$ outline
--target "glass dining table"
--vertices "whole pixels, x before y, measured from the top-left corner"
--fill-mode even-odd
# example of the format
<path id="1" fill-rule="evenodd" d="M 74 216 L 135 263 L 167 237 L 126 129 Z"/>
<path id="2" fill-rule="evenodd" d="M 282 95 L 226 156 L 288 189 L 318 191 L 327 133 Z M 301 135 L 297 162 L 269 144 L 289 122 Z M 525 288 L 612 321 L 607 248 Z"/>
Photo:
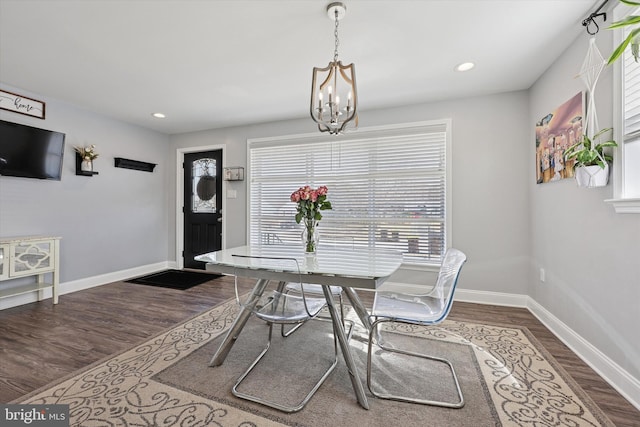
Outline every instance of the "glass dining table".
<path id="1" fill-rule="evenodd" d="M 370 328 L 369 314 L 354 289 L 357 288 L 375 290 L 399 268 L 402 262 L 402 255 L 397 252 L 373 248 L 355 248 L 350 246 L 330 245 L 319 245 L 316 255 L 308 255 L 304 253 L 302 245 L 254 245 L 237 247 L 199 255 L 195 259 L 206 263 L 206 271 L 257 279 L 246 307 L 256 304 L 270 279 L 281 282 L 298 282 L 301 274 L 304 283 L 321 285 L 334 328 L 350 377 L 359 404 L 365 409 L 369 409 L 369 404 L 352 355 L 350 350 L 346 333 L 338 312 L 329 286 L 340 286 L 349 300 L 354 310 L 366 328 Z M 208 366 L 218 366 L 222 364 L 245 325 L 251 314 L 251 309 L 243 307 L 212 358 Z M 255 267 L 245 262 L 242 257 L 271 257 L 294 258 L 298 261 L 300 271 L 284 268 Z"/>

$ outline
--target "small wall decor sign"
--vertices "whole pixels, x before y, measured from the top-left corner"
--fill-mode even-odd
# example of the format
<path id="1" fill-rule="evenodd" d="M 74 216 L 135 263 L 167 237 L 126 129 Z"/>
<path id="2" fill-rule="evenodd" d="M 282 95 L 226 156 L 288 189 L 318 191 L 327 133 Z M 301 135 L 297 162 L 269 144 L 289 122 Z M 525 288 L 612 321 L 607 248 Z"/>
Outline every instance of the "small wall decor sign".
<path id="1" fill-rule="evenodd" d="M 0 90 L 0 109 L 14 112 L 42 119 L 45 119 L 45 102 L 40 101 L 7 91 Z"/>

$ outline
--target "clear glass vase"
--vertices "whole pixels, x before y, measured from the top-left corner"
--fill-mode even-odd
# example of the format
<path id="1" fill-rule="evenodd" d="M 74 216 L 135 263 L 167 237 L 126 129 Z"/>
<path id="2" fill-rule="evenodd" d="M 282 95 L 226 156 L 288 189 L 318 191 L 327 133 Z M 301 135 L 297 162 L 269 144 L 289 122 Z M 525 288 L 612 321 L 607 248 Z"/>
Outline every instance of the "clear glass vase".
<path id="1" fill-rule="evenodd" d="M 302 234 L 302 241 L 305 249 L 305 253 L 310 254 L 315 254 L 319 240 L 319 234 L 317 228 L 318 222 L 314 219 L 304 218 L 304 228 Z"/>

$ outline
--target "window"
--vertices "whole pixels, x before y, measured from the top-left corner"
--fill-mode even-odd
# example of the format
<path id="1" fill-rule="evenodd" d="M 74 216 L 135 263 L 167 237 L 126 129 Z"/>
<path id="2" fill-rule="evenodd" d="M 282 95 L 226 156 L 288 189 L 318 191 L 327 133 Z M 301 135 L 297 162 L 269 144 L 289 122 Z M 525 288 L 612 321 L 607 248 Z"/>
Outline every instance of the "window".
<path id="1" fill-rule="evenodd" d="M 621 60 L 621 64 L 623 79 L 622 93 L 623 109 L 623 132 L 622 141 L 624 184 L 622 196 L 626 198 L 635 197 L 640 197 L 640 154 L 640 65 L 634 61 L 629 48 Z"/>
<path id="2" fill-rule="evenodd" d="M 615 122 L 614 129 L 619 146 L 614 155 L 614 193 L 616 200 L 611 200 L 617 212 L 632 213 L 640 213 L 640 64 L 634 61 L 630 47 L 628 47 L 623 55 L 615 64 L 615 94 L 614 101 L 616 105 L 614 118 Z M 627 15 L 629 8 L 625 6 L 616 8 L 614 12 L 616 21 Z M 614 43 L 616 47 L 629 32 L 620 30 L 616 32 Z M 638 10 L 632 12 L 637 15 Z"/>
<path id="3" fill-rule="evenodd" d="M 329 186 L 328 199 L 333 205 L 333 210 L 325 211 L 319 227 L 320 243 L 348 244 L 357 247 L 371 246 L 402 251 L 405 264 L 439 265 L 448 241 L 448 210 L 450 121 L 439 121 L 380 128 L 362 129 L 357 132 L 336 137 L 323 134 L 249 140 L 249 244 L 301 244 L 302 225 L 295 223 L 296 205 L 290 201 L 290 195 L 301 186 Z"/>

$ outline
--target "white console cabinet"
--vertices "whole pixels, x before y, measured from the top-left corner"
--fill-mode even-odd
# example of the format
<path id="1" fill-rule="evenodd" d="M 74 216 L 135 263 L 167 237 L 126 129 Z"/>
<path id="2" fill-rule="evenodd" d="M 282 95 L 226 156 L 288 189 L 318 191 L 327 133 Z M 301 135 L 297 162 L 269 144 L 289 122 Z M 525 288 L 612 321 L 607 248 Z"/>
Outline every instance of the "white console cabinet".
<path id="1" fill-rule="evenodd" d="M 60 237 L 38 236 L 0 238 L 0 282 L 30 276 L 36 276 L 36 282 L 11 286 L 11 283 L 0 283 L 0 298 L 38 291 L 38 300 L 43 299 L 43 289 L 52 288 L 53 303 L 58 304 L 59 266 L 59 259 Z M 45 275 L 50 273 L 52 277 L 51 282 L 45 282 Z"/>

